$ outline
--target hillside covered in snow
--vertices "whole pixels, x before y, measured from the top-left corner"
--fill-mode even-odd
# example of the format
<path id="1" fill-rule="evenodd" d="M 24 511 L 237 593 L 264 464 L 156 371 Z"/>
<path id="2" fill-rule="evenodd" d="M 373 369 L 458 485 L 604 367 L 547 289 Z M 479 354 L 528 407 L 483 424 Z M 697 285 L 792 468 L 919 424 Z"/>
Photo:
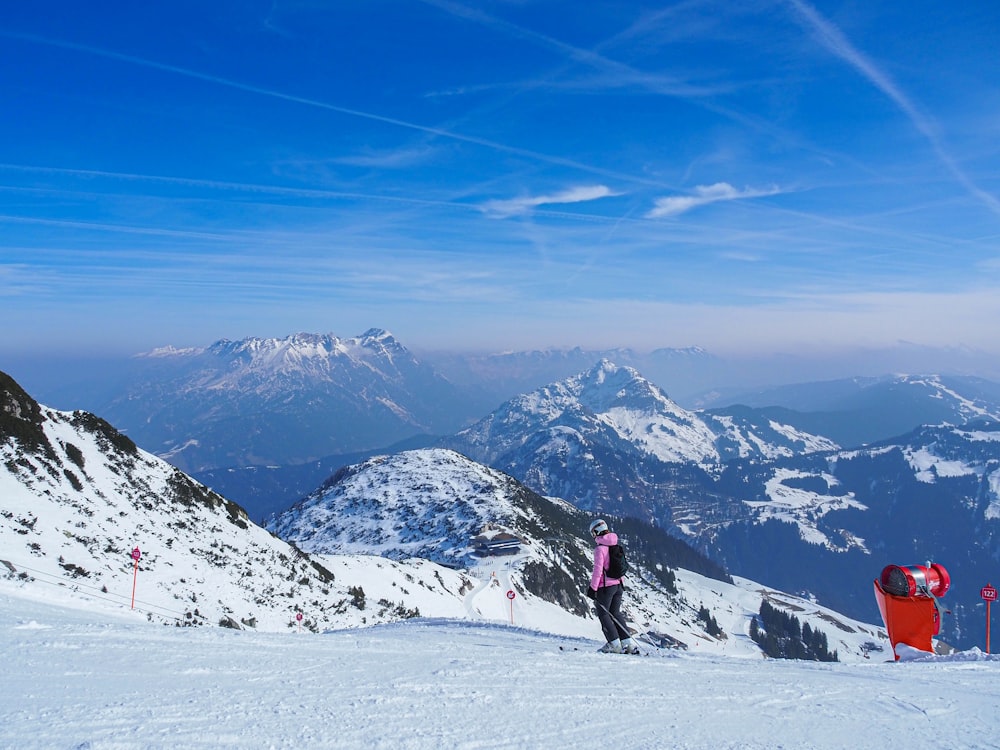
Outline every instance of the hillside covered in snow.
<path id="1" fill-rule="evenodd" d="M 626 748 L 853 750 L 961 748 L 979 750 L 996 747 L 994 713 L 1000 697 L 1000 657 L 974 652 L 894 663 L 879 654 L 855 663 L 823 663 L 737 657 L 702 649 L 649 651 L 647 657 L 595 654 L 593 640 L 554 635 L 507 623 L 425 618 L 362 629 L 268 633 L 209 628 L 164 628 L 126 610 L 87 606 L 65 598 L 66 591 L 45 592 L 45 603 L 0 579 L 0 649 L 5 654 L 0 706 L 0 746 L 28 750 L 39 748 L 397 748 L 408 750 L 495 748 L 607 748 L 609 741 Z"/>

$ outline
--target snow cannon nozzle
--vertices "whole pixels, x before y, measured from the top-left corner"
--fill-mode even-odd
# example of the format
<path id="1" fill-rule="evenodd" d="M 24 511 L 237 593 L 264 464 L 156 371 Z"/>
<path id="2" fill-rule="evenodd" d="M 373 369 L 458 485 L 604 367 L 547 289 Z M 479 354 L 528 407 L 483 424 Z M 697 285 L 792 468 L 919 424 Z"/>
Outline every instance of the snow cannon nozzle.
<path id="1" fill-rule="evenodd" d="M 891 565 L 885 567 L 882 571 L 880 578 L 880 585 L 884 592 L 893 596 L 912 597 L 942 597 L 950 587 L 950 576 L 947 571 L 942 565 L 935 563 L 930 563 L 926 566 L 920 565 L 911 565 L 907 566 Z"/>

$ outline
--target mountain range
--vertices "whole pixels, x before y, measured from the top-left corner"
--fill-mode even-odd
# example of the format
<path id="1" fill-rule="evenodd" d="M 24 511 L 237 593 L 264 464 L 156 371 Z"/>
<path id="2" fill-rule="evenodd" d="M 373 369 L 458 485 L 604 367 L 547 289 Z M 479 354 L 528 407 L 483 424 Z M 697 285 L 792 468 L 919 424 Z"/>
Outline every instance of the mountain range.
<path id="1" fill-rule="evenodd" d="M 40 599 L 55 586 L 90 608 L 135 609 L 152 622 L 280 631 L 354 627 L 421 616 L 501 620 L 516 614 L 520 624 L 568 635 L 598 637 L 597 623 L 581 593 L 589 571 L 590 542 L 585 539 L 587 515 L 564 502 L 540 497 L 508 476 L 445 449 L 409 451 L 345 468 L 309 497 L 277 518 L 271 527 L 287 541 L 252 524 L 242 509 L 145 451 L 104 420 L 86 412 L 61 412 L 38 404 L 5 374 L 0 377 L 0 538 L 4 582 Z M 624 522 L 635 569 L 629 588 L 628 617 L 651 646 L 753 653 L 743 629 L 765 599 L 827 633 L 831 647 L 853 661 L 885 646 L 884 632 L 804 600 L 749 581 L 734 581 L 721 568 L 677 540 L 649 526 L 636 529 Z M 522 549 L 507 558 L 484 557 L 474 544 L 502 533 L 516 538 Z"/>
<path id="2" fill-rule="evenodd" d="M 261 520 L 295 502 L 341 466 L 381 453 L 437 444 L 438 436 L 396 423 L 392 430 L 359 444 L 357 438 L 374 430 L 356 405 L 338 407 L 325 380 L 318 381 L 316 398 L 295 398 L 283 405 L 288 420 L 268 432 L 255 432 L 247 413 L 253 414 L 255 397 L 234 384 L 201 393 L 205 423 L 224 420 L 232 430 L 262 446 L 258 452 L 295 457 L 276 461 L 226 464 L 215 460 L 195 462 L 202 468 L 193 468 L 181 458 L 207 455 L 211 450 L 199 437 L 192 440 L 176 437 L 187 423 L 180 421 L 139 443 L 191 471 L 196 478 L 244 504 L 255 519 Z M 978 378 L 895 375 L 878 378 L 857 378 L 786 386 L 742 395 L 714 393 L 700 408 L 680 411 L 698 416 L 712 432 L 725 432 L 725 423 L 744 424 L 744 431 L 759 434 L 775 447 L 794 448 L 793 443 L 772 433 L 771 424 L 848 448 L 899 436 L 923 424 L 963 423 L 975 415 L 1000 415 L 1000 386 Z M 588 360 L 599 353 L 576 349 L 568 352 L 548 351 L 445 358 L 438 354 L 435 363 L 446 362 L 450 379 L 457 372 L 464 380 L 442 399 L 427 402 L 413 411 L 441 409 L 452 415 L 435 422 L 465 428 L 504 402 L 498 398 L 522 383 L 534 383 L 547 373 L 560 373 L 559 378 L 532 387 L 533 391 L 590 371 L 600 359 Z M 127 434 L 155 431 L 157 405 L 137 396 L 114 422 Z M 696 350 L 661 350 L 656 353 L 659 363 L 672 363 L 683 372 L 712 356 Z M 131 393 L 161 391 L 169 401 L 166 387 L 135 384 L 171 380 L 156 372 L 173 358 L 146 357 L 158 364 L 122 391 Z M 721 437 L 707 455 L 718 453 L 722 461 L 739 455 L 740 446 Z M 357 420 L 346 423 L 319 415 L 323 409 L 356 409 Z M 303 346 L 301 337 L 268 341 L 265 350 L 298 350 Z M 328 445 L 335 438 L 351 448 L 317 457 L 314 444 Z M 302 434 L 316 435 L 311 426 L 323 421 L 326 434 L 306 446 Z M 178 443 L 187 447 L 179 456 L 155 447 Z M 359 382 L 373 374 L 368 366 L 348 379 Z M 405 388 L 408 398 L 423 398 L 418 384 Z M 613 352 L 632 362 L 640 357 L 625 349 Z M 373 337 L 398 343 L 388 333 L 371 331 Z M 264 374 L 267 365 L 258 362 L 253 368 Z M 120 398 L 106 398 L 102 403 L 121 404 Z M 308 361 L 308 352 L 297 352 L 299 361 Z M 198 432 L 200 425 L 188 425 L 188 433 Z M 399 441 L 400 432 L 413 432 Z M 352 340 L 367 341 L 368 334 Z M 307 382 L 305 371 L 297 379 Z M 227 449 L 233 455 L 242 448 Z M 240 344 L 249 347 L 254 339 Z"/>
<path id="3" fill-rule="evenodd" d="M 476 422 L 506 401 L 586 372 L 603 360 L 632 368 L 689 411 L 739 419 L 751 408 L 758 423 L 776 422 L 850 448 L 903 434 L 923 424 L 962 423 L 976 407 L 997 416 L 1000 385 L 979 379 L 954 376 L 855 378 L 785 386 L 756 391 L 727 391 L 716 386 L 730 376 L 732 365 L 699 348 L 663 349 L 644 354 L 627 349 L 597 350 L 550 350 L 487 355 L 430 353 L 417 357 L 386 330 L 372 329 L 353 337 L 305 333 L 279 338 L 222 339 L 206 347 L 178 349 L 167 347 L 101 365 L 86 361 L 59 362 L 32 371 L 42 401 L 100 414 L 143 447 L 193 475 L 252 467 L 328 466 L 340 456 L 352 461 L 398 443 L 451 434 Z M 698 397 L 676 398 L 672 393 L 690 393 L 697 387 Z"/>
<path id="4" fill-rule="evenodd" d="M 160 456 L 179 469 L 184 457 L 223 455 L 251 457 L 247 444 L 296 457 L 283 465 L 239 464 L 192 473 L 222 496 L 246 506 L 249 521 L 281 513 L 346 467 L 362 465 L 376 456 L 429 447 L 451 449 L 518 480 L 530 492 L 567 501 L 579 510 L 639 519 L 688 542 L 719 567 L 814 599 L 862 621 L 878 621 L 869 584 L 884 564 L 936 560 L 956 572 L 954 615 L 946 621 L 946 637 L 961 647 L 981 640 L 981 606 L 974 594 L 989 578 L 998 555 L 993 501 L 997 491 L 996 384 L 965 378 L 903 376 L 810 384 L 775 390 L 739 405 L 716 399 L 712 408 L 687 410 L 633 368 L 604 359 L 575 374 L 519 394 L 478 418 L 456 415 L 459 400 L 473 414 L 467 383 L 458 387 L 412 356 L 387 332 L 374 330 L 350 340 L 304 334 L 283 339 L 217 343 L 207 351 L 152 353 L 143 359 L 146 380 L 132 381 L 131 419 L 160 427 Z M 315 413 L 344 398 L 356 409 L 343 434 L 368 434 L 370 447 L 322 455 L 295 447 L 321 420 Z M 447 418 L 408 419 L 436 408 L 417 385 L 426 376 L 443 391 L 455 433 L 434 436 L 425 425 L 449 423 Z M 386 413 L 409 416 L 392 427 L 410 435 L 404 442 L 376 445 L 381 426 L 365 433 L 370 408 L 376 424 Z M 253 432 L 255 404 L 270 410 L 271 431 Z M 148 449 L 147 443 L 113 417 L 122 438 Z M 149 413 L 156 396 L 165 404 L 154 419 Z M 286 407 L 284 427 L 273 417 Z M 321 396 L 309 396 L 319 381 Z M 412 396 L 412 409 L 399 404 Z M 124 408 L 125 397 L 110 399 Z M 884 434 L 905 424 L 906 431 Z"/>
<path id="5" fill-rule="evenodd" d="M 857 377 L 823 382 L 802 383 L 753 391 L 740 391 L 724 396 L 718 393 L 700 400 L 700 407 L 714 413 L 727 407 L 760 409 L 762 413 L 806 431 L 817 432 L 846 447 L 855 447 L 905 434 L 922 425 L 961 424 L 977 419 L 1000 419 L 1000 384 L 972 376 L 918 375 L 896 375 L 862 378 Z"/>

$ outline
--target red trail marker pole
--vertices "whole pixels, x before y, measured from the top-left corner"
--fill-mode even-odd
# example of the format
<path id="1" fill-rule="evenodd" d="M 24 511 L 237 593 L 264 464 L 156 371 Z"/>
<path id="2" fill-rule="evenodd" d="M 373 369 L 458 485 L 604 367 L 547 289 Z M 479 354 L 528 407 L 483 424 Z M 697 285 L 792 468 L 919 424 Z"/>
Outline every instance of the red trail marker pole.
<path id="1" fill-rule="evenodd" d="M 138 565 L 141 555 L 140 549 L 137 545 L 131 552 L 131 556 L 134 562 L 134 572 L 131 605 L 131 609 L 134 609 L 135 595 Z"/>
<path id="2" fill-rule="evenodd" d="M 997 599 L 998 593 L 997 589 L 989 584 L 981 589 L 981 597 L 986 603 L 986 653 L 990 654 L 990 610 L 991 602 Z"/>

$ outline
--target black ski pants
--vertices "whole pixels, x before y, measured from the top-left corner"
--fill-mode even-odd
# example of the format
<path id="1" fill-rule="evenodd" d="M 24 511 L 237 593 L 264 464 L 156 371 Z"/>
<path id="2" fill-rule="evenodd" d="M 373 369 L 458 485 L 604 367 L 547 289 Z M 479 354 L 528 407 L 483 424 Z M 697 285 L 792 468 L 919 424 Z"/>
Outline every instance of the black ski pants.
<path id="1" fill-rule="evenodd" d="M 618 584 L 598 588 L 595 597 L 595 609 L 605 637 L 607 641 L 629 638 L 631 634 L 626 625 L 625 619 L 621 612 L 621 604 L 623 592 L 623 586 Z"/>

